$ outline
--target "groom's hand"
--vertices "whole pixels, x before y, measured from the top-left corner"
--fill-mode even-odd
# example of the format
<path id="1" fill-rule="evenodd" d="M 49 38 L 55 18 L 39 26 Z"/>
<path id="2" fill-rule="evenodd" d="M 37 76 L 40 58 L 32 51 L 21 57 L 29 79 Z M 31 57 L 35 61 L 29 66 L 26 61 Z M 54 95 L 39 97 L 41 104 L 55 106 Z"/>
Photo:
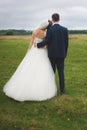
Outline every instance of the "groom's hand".
<path id="1" fill-rule="evenodd" d="M 50 26 L 51 24 L 52 26 L 52 21 L 50 20 L 48 20 Z"/>

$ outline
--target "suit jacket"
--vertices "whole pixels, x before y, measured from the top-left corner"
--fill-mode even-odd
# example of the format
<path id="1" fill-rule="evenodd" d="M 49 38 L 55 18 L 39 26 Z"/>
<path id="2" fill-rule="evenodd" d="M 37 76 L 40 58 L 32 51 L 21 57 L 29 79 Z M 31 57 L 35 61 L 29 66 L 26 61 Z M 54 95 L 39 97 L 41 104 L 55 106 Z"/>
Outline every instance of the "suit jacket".
<path id="1" fill-rule="evenodd" d="M 55 24 L 51 26 L 47 29 L 47 33 L 45 38 L 42 42 L 38 43 L 37 42 L 37 47 L 40 48 L 46 45 L 48 45 L 48 57 L 53 58 L 65 58 L 67 54 L 68 44 L 68 32 L 67 28 L 64 27 L 58 24 Z"/>

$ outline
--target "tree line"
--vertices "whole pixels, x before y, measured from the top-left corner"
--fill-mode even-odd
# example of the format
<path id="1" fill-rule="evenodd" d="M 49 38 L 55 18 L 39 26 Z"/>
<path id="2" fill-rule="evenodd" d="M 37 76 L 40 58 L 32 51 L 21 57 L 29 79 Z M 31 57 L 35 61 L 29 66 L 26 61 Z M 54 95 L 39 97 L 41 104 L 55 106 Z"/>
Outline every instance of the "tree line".
<path id="1" fill-rule="evenodd" d="M 32 31 L 30 30 L 20 30 L 12 29 L 8 29 L 6 30 L 0 30 L 0 35 L 31 35 L 32 33 Z"/>
<path id="2" fill-rule="evenodd" d="M 32 30 L 20 30 L 12 29 L 9 29 L 5 30 L 0 30 L 0 35 L 31 35 L 32 34 Z M 69 34 L 87 34 L 87 30 L 69 30 Z"/>
<path id="3" fill-rule="evenodd" d="M 72 34 L 87 34 L 87 30 L 69 30 L 69 33 Z"/>

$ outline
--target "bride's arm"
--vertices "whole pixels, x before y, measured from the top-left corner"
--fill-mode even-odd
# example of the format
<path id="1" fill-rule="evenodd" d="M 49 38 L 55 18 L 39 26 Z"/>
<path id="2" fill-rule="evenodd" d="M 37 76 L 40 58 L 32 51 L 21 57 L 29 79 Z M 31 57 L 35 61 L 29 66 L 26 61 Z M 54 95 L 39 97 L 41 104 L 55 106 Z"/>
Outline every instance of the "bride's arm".
<path id="1" fill-rule="evenodd" d="M 30 50 L 31 48 L 34 43 L 35 35 L 34 37 L 34 32 L 33 32 L 31 37 L 31 41 L 29 46 Z"/>

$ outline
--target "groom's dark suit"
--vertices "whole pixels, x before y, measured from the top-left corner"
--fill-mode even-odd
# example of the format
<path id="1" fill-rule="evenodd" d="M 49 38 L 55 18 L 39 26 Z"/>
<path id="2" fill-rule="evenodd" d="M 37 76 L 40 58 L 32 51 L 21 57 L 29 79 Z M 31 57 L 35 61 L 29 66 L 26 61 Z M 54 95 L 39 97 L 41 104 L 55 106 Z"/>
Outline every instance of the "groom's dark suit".
<path id="1" fill-rule="evenodd" d="M 55 72 L 57 66 L 59 77 L 60 87 L 60 91 L 63 92 L 64 92 L 64 87 L 65 89 L 64 82 L 64 60 L 67 54 L 68 44 L 68 32 L 67 28 L 64 27 L 59 25 L 60 24 L 55 24 L 51 26 L 47 29 L 47 33 L 45 39 L 41 42 L 37 44 L 37 47 L 40 48 L 46 45 L 48 45 L 48 56 L 51 62 L 51 64 L 53 68 L 54 72 Z"/>

